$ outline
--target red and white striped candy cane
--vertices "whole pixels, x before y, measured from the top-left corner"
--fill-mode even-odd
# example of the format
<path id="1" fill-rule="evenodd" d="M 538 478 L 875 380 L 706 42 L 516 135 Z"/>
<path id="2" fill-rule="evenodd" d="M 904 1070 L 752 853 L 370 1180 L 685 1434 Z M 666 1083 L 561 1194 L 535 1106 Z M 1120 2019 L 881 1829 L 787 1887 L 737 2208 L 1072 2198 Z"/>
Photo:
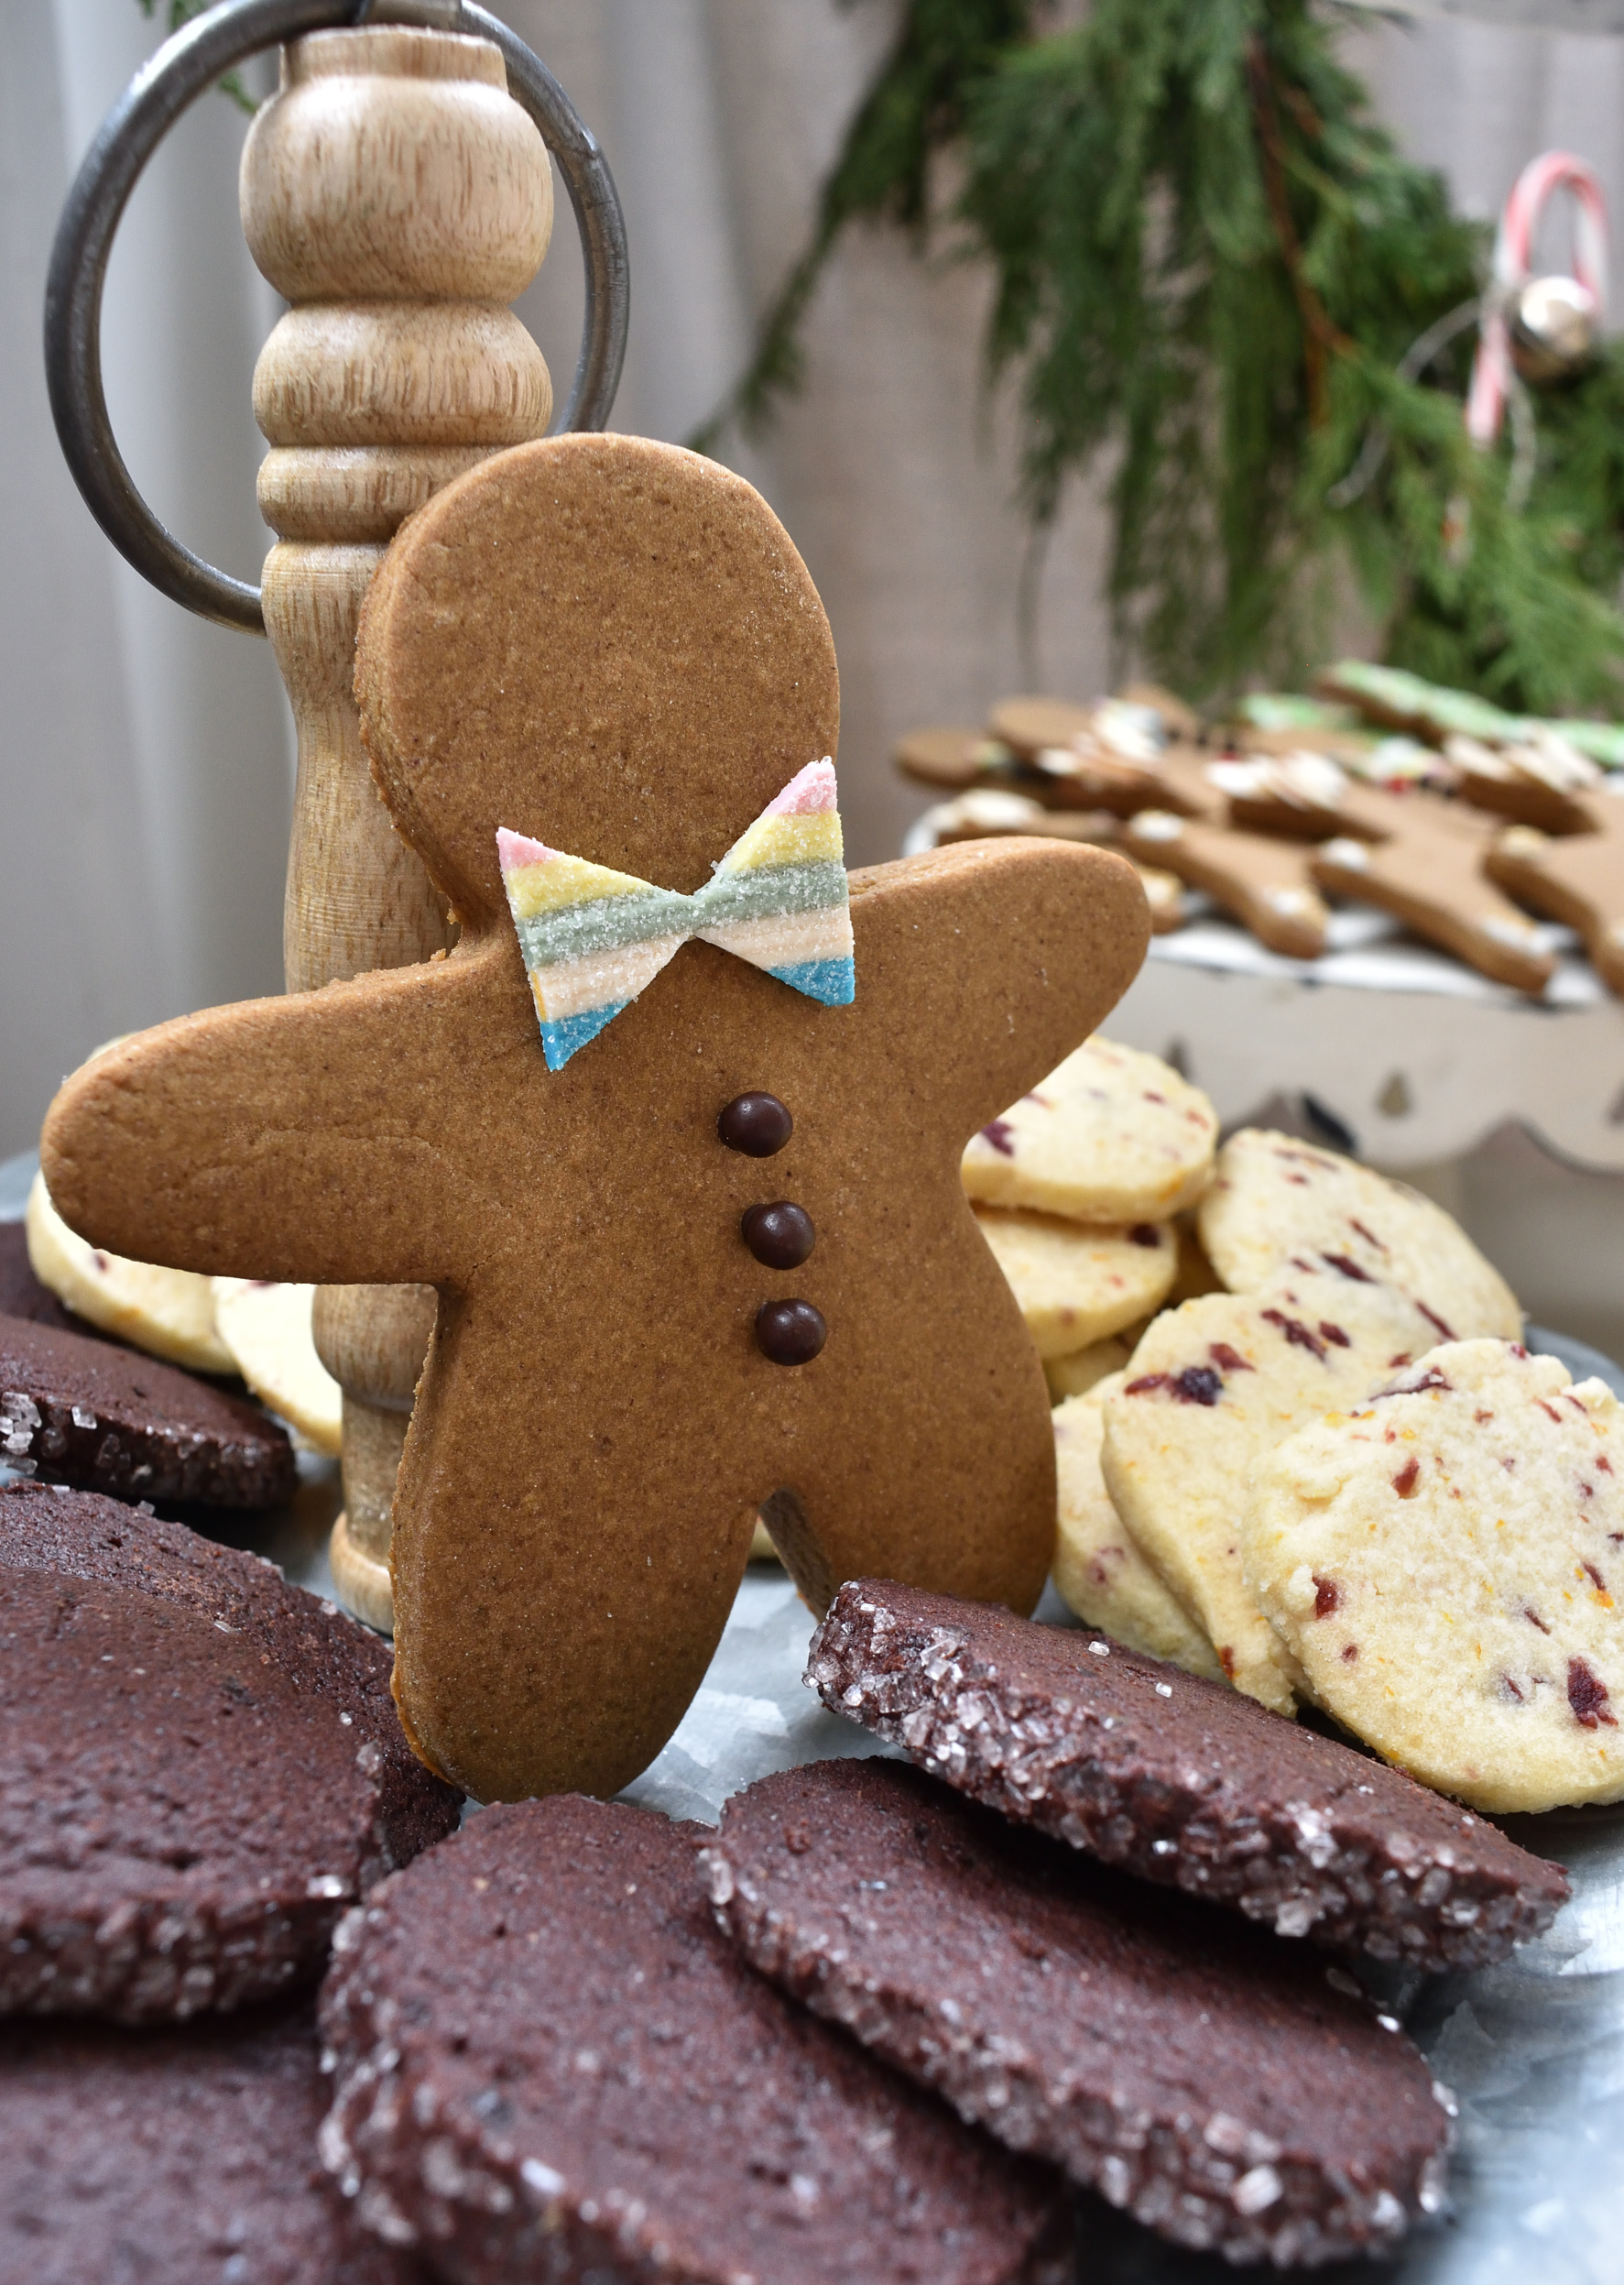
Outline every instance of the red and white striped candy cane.
<path id="1" fill-rule="evenodd" d="M 1598 321 L 1606 321 L 1608 235 L 1604 194 L 1593 169 L 1571 152 L 1550 151 L 1531 161 L 1520 174 L 1505 204 L 1495 245 L 1492 288 L 1488 298 L 1466 410 L 1466 426 L 1474 443 L 1487 449 L 1499 434 L 1511 375 L 1510 343 L 1507 309 L 1517 290 L 1530 279 L 1533 239 L 1545 205 L 1553 192 L 1562 188 L 1572 193 L 1575 207 L 1574 275 L 1596 300 Z"/>

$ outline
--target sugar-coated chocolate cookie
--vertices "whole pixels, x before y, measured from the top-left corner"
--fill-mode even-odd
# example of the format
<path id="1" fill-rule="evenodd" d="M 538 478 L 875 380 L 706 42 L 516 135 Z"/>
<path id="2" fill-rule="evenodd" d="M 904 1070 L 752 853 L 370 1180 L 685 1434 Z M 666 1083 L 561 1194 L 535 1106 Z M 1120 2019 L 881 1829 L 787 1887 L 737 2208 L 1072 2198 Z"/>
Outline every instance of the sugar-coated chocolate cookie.
<path id="1" fill-rule="evenodd" d="M 845 1759 L 771 1775 L 730 1798 L 703 1861 L 717 1917 L 756 1968 L 1001 2140 L 1054 2162 L 1156 2231 L 1184 2245 L 1286 2268 L 1394 2246 L 1416 2220 L 1443 2207 L 1453 2104 L 1406 2037 L 1390 2031 L 1316 1959 L 1180 1897 L 1150 1896 L 1122 1876 L 1081 1864 L 1062 1844 L 1008 1825 L 910 1767 Z"/>
<path id="2" fill-rule="evenodd" d="M 312 1332 L 313 1286 L 217 1277 L 213 1282 L 216 1326 L 245 1383 L 258 1398 L 301 1435 L 318 1451 L 337 1458 L 342 1447 L 342 1390 L 317 1353 Z"/>
<path id="3" fill-rule="evenodd" d="M 96 1496 L 24 1486 L 0 1494 L 0 1699 L 7 1751 L 0 1775 L 0 2010 L 95 2013 L 142 2023 L 244 2005 L 314 1978 L 344 1907 L 457 1822 L 458 1799 L 409 1755 L 389 1698 L 387 1649 L 365 1629 L 284 1581 L 271 1566 Z"/>
<path id="4" fill-rule="evenodd" d="M 1049 1212 L 1077 1220 L 1127 1225 L 1163 1219 L 1200 1198 L 1210 1178 L 1218 1122 L 1208 1099 L 1160 1058 L 1093 1037 L 974 1137 L 963 1154 L 963 1179 L 969 1197 L 983 1204 Z"/>
<path id="5" fill-rule="evenodd" d="M 256 1405 L 205 1384 L 175 1367 L 90 1336 L 0 1317 L 0 1460 L 16 1471 L 133 1500 L 183 1501 L 243 1510 L 264 1510 L 288 1502 L 297 1487 L 297 1469 L 287 1432 Z"/>
<path id="6" fill-rule="evenodd" d="M 1292 1713 L 1297 1675 L 1280 1638 L 1260 1614 L 1245 1578 L 1238 1538 L 1251 1473 L 1260 1457 L 1281 1438 L 1321 1413 L 1359 1403 L 1397 1368 L 1431 1345 L 1431 1328 L 1413 1303 L 1394 1288 L 1304 1254 L 1268 1288 L 1253 1295 L 1206 1295 L 1157 1318 L 1139 1342 L 1119 1388 L 1106 1399 L 1101 1463 L 1110 1498 L 1139 1548 L 1212 1644 L 1225 1675 L 1240 1689 L 1280 1713 Z"/>
<path id="7" fill-rule="evenodd" d="M 1352 1279 L 1363 1274 L 1397 1286 L 1419 1305 L 1433 1330 L 1429 1347 L 1439 1340 L 1520 1335 L 1521 1313 L 1509 1286 L 1449 1215 L 1420 1193 L 1352 1160 L 1282 1134 L 1248 1128 L 1231 1136 L 1218 1153 L 1215 1179 L 1198 1211 L 1200 1240 L 1224 1284 L 1231 1292 L 1252 1293 L 1273 1281 L 1295 1255 L 1322 1256 Z"/>
<path id="8" fill-rule="evenodd" d="M 1354 1412 L 1306 1426 L 1260 1462 L 1241 1535 L 1247 1574 L 1262 1607 L 1292 1650 L 1319 1701 L 1390 1760 L 1475 1807 L 1499 1813 L 1624 1798 L 1624 1419 L 1618 1400 L 1599 1379 L 1574 1385 L 1560 1361 L 1496 1339 L 1441 1345 Z"/>
<path id="9" fill-rule="evenodd" d="M 49 1288 L 39 1280 L 29 1259 L 25 1226 L 21 1220 L 0 1221 L 0 1316 L 11 1317 L 61 1330 L 92 1330 L 85 1321 L 76 1319 Z"/>
<path id="10" fill-rule="evenodd" d="M 1314 1732 L 1277 1719 L 1243 1696 L 1106 1642 L 886 1581 L 847 1581 L 811 1643 L 806 1678 L 828 1706 L 874 1732 L 970 1797 L 1148 1879 L 1233 1906 L 1278 1932 L 1430 1968 L 1487 1965 L 1547 1928 L 1570 1890 L 1563 1870 L 1517 1847 L 1494 1828 L 1393 1770 Z"/>
<path id="11" fill-rule="evenodd" d="M 329 2088 L 321 2074 L 313 2007 L 259 2010 L 232 2022 L 141 2032 L 89 2025 L 7 2025 L 0 2049 L 0 2276 L 39 2285 L 427 2285 L 419 2265 L 359 2229 L 323 2178 L 315 2145 Z"/>
<path id="12" fill-rule="evenodd" d="M 1119 1516 L 1106 1489 L 1101 1466 L 1105 1403 L 1119 1389 L 1124 1376 L 1120 1369 L 1096 1383 L 1089 1392 L 1059 1405 L 1052 1415 L 1058 1476 L 1058 1532 L 1052 1578 L 1058 1592 L 1075 1615 L 1130 1648 L 1218 1681 L 1225 1677 L 1210 1643 L 1144 1556 Z"/>
<path id="13" fill-rule="evenodd" d="M 30 1261 L 38 1277 L 79 1317 L 134 1347 L 179 1366 L 199 1372 L 229 1374 L 236 1371 L 235 1361 L 215 1328 L 211 1281 L 207 1275 L 167 1268 L 91 1246 L 65 1223 L 54 1207 L 42 1175 L 36 1177 L 27 1199 L 25 1226 Z"/>
<path id="14" fill-rule="evenodd" d="M 737 2280 L 917 2280 L 917 2285 L 967 2285 L 1067 2272 L 1045 2258 L 1065 2229 L 1054 2178 L 1003 2153 L 773 1990 L 711 1923 L 693 1851 L 707 1831 L 635 1808 L 565 1797 L 489 1809 L 381 1891 L 342 1929 L 321 2016 L 337 2072 L 322 2155 L 364 2223 L 393 2244 L 415 2247 L 460 2285 L 682 2279 L 689 2285 L 735 2285 Z"/>
<path id="15" fill-rule="evenodd" d="M 1177 1262 L 1176 1234 L 1170 1223 L 1142 1222 L 1125 1229 L 1074 1222 L 1055 1215 L 984 1207 L 976 1208 L 976 1221 L 1014 1295 L 1041 1359 L 1071 1354 L 1148 1317 L 1160 1306 L 1172 1284 Z"/>
<path id="16" fill-rule="evenodd" d="M 1134 976 L 1149 936 L 1143 893 L 1121 858 L 1051 841 L 979 843 L 859 873 L 849 880 L 856 999 L 826 1006 L 719 944 L 687 935 L 697 893 L 778 799 L 835 751 L 839 684 L 826 617 L 803 563 L 761 497 L 719 464 L 645 439 L 577 433 L 499 453 L 443 489 L 403 527 L 370 588 L 357 650 L 357 692 L 375 777 L 397 825 L 457 911 L 461 935 L 449 957 L 187 1018 L 123 1044 L 69 1081 L 48 1119 L 41 1152 L 57 1205 L 90 1239 L 225 1276 L 436 1286 L 441 1301 L 392 1507 L 396 1685 L 407 1729 L 430 1762 L 484 1799 L 624 1787 L 674 1730 L 719 1640 L 763 1505 L 797 1585 L 820 1607 L 840 1578 L 875 1569 L 1032 1607 L 1052 1553 L 1055 1481 L 1046 1390 L 1029 1337 L 958 1186 L 964 1142 L 1091 1033 Z M 594 1035 L 550 1069 L 501 867 L 498 830 L 532 850 L 537 927 L 555 879 L 604 891 L 570 909 L 592 954 L 572 984 L 601 984 L 616 946 L 646 987 L 612 1018 L 601 994 L 574 1010 Z M 744 1218 L 769 1202 L 800 1207 L 816 1242 L 792 1271 L 753 1252 Z M 650 979 L 642 928 L 667 907 L 683 917 Z M 808 867 L 816 898 L 835 898 L 835 857 Z M 837 819 L 826 807 L 804 829 L 837 848 Z M 734 872 L 744 943 L 750 882 Z"/>

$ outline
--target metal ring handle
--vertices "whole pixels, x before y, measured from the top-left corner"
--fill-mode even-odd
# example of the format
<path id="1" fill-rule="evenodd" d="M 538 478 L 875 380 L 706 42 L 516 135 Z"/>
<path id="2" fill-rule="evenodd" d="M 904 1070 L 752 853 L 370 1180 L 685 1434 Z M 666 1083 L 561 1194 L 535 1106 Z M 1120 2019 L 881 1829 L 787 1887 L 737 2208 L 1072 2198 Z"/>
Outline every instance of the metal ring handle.
<path id="1" fill-rule="evenodd" d="M 502 50 L 511 92 L 537 126 L 562 173 L 579 228 L 586 286 L 582 346 L 569 399 L 551 433 L 604 428 L 612 407 L 624 359 L 629 312 L 629 275 L 624 213 L 603 151 L 552 74 L 507 26 L 469 0 L 231 0 L 195 20 L 158 49 L 104 121 L 73 181 L 54 239 L 45 301 L 45 374 L 56 428 L 68 465 L 100 527 L 130 563 L 169 598 L 217 623 L 264 633 L 261 591 L 207 564 L 163 527 L 136 489 L 114 438 L 102 379 L 100 326 L 106 270 L 116 229 L 139 175 L 176 118 L 227 71 L 262 50 L 311 31 L 382 21 L 411 22 L 484 38 Z"/>

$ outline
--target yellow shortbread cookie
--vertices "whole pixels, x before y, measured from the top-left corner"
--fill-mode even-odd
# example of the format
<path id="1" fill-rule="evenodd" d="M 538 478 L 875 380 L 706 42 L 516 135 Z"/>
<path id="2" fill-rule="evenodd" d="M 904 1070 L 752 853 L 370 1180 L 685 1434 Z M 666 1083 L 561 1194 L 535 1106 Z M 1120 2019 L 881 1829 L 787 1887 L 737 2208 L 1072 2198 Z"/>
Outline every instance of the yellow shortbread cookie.
<path id="1" fill-rule="evenodd" d="M 1208 1099 L 1158 1057 L 1094 1038 L 1065 1059 L 1039 1086 L 975 1135 L 963 1154 L 964 1184 L 972 1199 L 997 1206 L 1034 1209 L 1090 1222 L 1122 1224 L 1162 1220 L 1201 1198 L 1210 1177 L 1218 1121 Z"/>
<path id="2" fill-rule="evenodd" d="M 1052 1401 L 1056 1405 L 1069 1399 L 1082 1396 L 1111 1374 L 1117 1373 L 1127 1364 L 1144 1328 L 1128 1327 L 1124 1332 L 1093 1343 L 1078 1350 L 1043 1361 L 1043 1368 Z"/>
<path id="3" fill-rule="evenodd" d="M 1290 1272 L 1273 1289 L 1257 1296 L 1210 1295 L 1159 1317 L 1137 1347 L 1121 1388 L 1106 1402 L 1102 1469 L 1112 1500 L 1143 1554 L 1214 1645 L 1224 1671 L 1237 1688 L 1281 1713 L 1292 1713 L 1299 1677 L 1285 1646 L 1259 1612 L 1244 1576 L 1238 1536 L 1252 1472 L 1262 1455 L 1295 1428 L 1328 1410 L 1354 1405 L 1428 1345 L 1429 1329 L 1412 1302 L 1391 1287 L 1324 1269 Z"/>
<path id="4" fill-rule="evenodd" d="M 1171 1226 L 1144 1223 L 1125 1230 L 1078 1224 L 1050 1215 L 977 1208 L 976 1220 L 1019 1304 L 1041 1359 L 1071 1354 L 1149 1315 L 1160 1306 L 1172 1282 L 1177 1261 L 1176 1241 Z"/>
<path id="5" fill-rule="evenodd" d="M 1510 1288 L 1448 1214 L 1424 1196 L 1354 1161 L 1282 1134 L 1248 1128 L 1231 1136 L 1218 1154 L 1214 1182 L 1199 1209 L 1200 1240 L 1224 1284 L 1231 1292 L 1254 1293 L 1272 1282 L 1294 1257 L 1327 1259 L 1353 1278 L 1367 1274 L 1401 1288 L 1421 1306 L 1432 1328 L 1431 1342 L 1493 1335 L 1514 1340 L 1521 1330 L 1520 1310 Z"/>
<path id="6" fill-rule="evenodd" d="M 320 1360 L 311 1330 L 314 1285 L 216 1277 L 213 1281 L 215 1326 L 244 1380 L 263 1403 L 298 1431 L 317 1452 L 337 1458 L 342 1447 L 342 1390 Z"/>
<path id="7" fill-rule="evenodd" d="M 1242 1536 L 1247 1572 L 1260 1603 L 1299 1661 L 1318 1700 L 1391 1762 L 1478 1809 L 1500 1813 L 1624 1798 L 1624 1413 L 1599 1379 L 1574 1385 L 1561 1362 L 1498 1339 L 1438 1346 L 1357 1411 L 1316 1421 L 1281 1444 L 1260 1463 Z"/>
<path id="8" fill-rule="evenodd" d="M 1119 1372 L 1099 1382 L 1091 1392 L 1061 1404 L 1053 1414 L 1058 1480 L 1058 1533 L 1052 1576 L 1057 1591 L 1075 1614 L 1126 1645 L 1217 1681 L 1224 1677 L 1211 1646 L 1144 1558 L 1121 1522 L 1106 1491 L 1100 1465 L 1104 1402 L 1122 1383 Z"/>
<path id="9" fill-rule="evenodd" d="M 102 1329 L 157 1357 L 196 1371 L 227 1374 L 237 1371 L 235 1359 L 216 1330 L 210 1277 L 140 1263 L 91 1246 L 68 1227 L 52 1205 L 42 1176 L 37 1175 L 30 1190 L 25 1216 L 28 1256 L 35 1274 L 70 1309 Z"/>

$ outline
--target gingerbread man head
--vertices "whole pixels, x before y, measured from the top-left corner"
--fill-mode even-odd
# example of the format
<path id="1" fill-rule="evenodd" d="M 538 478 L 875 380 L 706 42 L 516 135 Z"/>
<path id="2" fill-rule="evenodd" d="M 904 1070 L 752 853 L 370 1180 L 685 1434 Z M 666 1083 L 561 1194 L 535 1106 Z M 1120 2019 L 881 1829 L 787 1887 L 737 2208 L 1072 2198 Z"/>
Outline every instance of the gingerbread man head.
<path id="1" fill-rule="evenodd" d="M 741 480 L 692 454 L 633 439 L 574 437 L 521 447 L 470 471 L 402 529 L 375 585 L 362 629 L 356 685 L 380 791 L 463 924 L 449 958 L 163 1025 L 101 1058 L 65 1087 L 46 1125 L 46 1177 L 65 1217 L 98 1244 L 195 1270 L 331 1283 L 431 1283 L 441 1304 L 394 1504 L 397 1697 L 424 1757 L 482 1798 L 620 1788 L 659 1750 L 702 1678 L 740 1576 L 758 1506 L 809 1601 L 863 1573 L 1030 1609 L 1041 1588 L 1054 1529 L 1053 1460 L 1045 1385 L 1017 1309 L 963 1199 L 957 1164 L 965 1141 L 1088 1034 L 1133 977 L 1147 940 L 1143 893 L 1120 859 L 1069 843 L 975 844 L 851 876 L 856 1000 L 825 1007 L 713 943 L 693 940 L 561 1069 L 549 1069 L 497 859 L 498 827 L 689 898 L 788 781 L 834 749 L 838 688 L 827 624 L 806 570 L 768 506 Z"/>

